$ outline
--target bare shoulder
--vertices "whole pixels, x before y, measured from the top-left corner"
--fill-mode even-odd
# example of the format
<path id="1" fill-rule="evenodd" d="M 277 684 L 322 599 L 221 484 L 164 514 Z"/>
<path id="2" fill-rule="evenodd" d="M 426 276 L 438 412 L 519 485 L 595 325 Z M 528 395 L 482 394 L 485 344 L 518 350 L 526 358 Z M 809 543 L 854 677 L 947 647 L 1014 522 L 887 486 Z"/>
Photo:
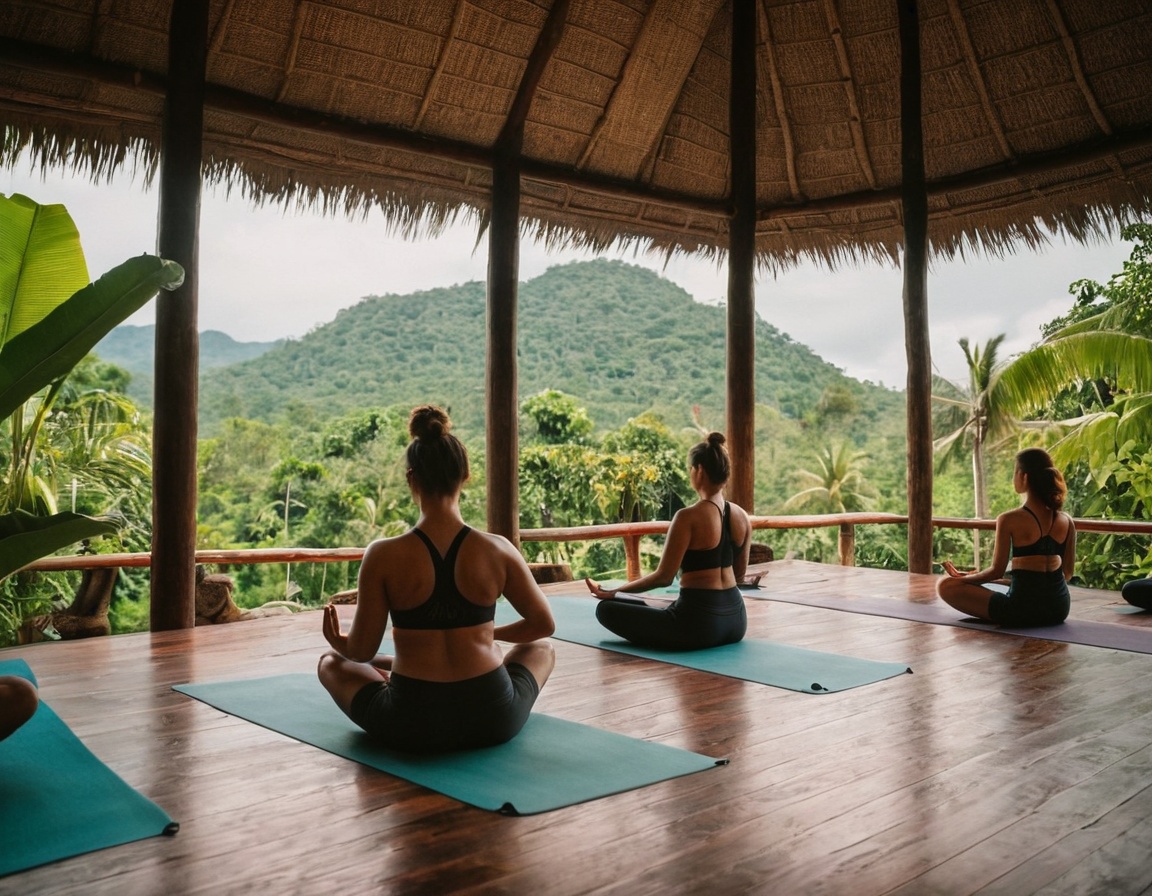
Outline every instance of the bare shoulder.
<path id="1" fill-rule="evenodd" d="M 730 512 L 733 517 L 745 520 L 749 520 L 749 514 L 739 505 L 733 502 L 728 502 Z"/>
<path id="2" fill-rule="evenodd" d="M 517 557 L 521 556 L 512 543 L 504 536 L 479 529 L 473 528 L 470 537 L 476 537 L 472 548 L 492 557 L 498 555 L 509 557 L 513 555 Z"/>
<path id="3" fill-rule="evenodd" d="M 375 539 L 366 546 L 363 558 L 364 561 L 376 561 L 395 556 L 396 552 L 404 549 L 404 545 L 412 539 L 411 530 L 400 535 L 386 538 Z"/>
<path id="4" fill-rule="evenodd" d="M 997 518 L 997 526 L 1015 536 L 1022 537 L 1033 534 L 1036 524 L 1032 517 L 1022 506 L 1002 513 Z"/>
<path id="5" fill-rule="evenodd" d="M 735 524 L 735 530 L 734 535 L 741 536 L 737 539 L 741 545 L 749 540 L 752 530 L 749 514 L 739 505 L 733 502 L 729 502 L 730 514 L 732 520 Z"/>

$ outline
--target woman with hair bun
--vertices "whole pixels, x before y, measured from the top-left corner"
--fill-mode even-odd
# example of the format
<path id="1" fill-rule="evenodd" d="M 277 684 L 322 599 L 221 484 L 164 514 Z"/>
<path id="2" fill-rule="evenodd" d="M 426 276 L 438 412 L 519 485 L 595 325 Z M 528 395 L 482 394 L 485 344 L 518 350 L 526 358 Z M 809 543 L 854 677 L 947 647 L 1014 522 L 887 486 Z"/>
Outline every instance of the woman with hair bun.
<path id="1" fill-rule="evenodd" d="M 671 522 L 657 570 L 617 588 L 605 589 L 591 579 L 585 580 L 590 590 L 600 601 L 596 609 L 597 619 L 610 631 L 639 646 L 677 650 L 698 649 L 739 642 L 748 628 L 744 598 L 738 586 L 746 571 L 751 543 L 751 525 L 745 510 L 724 500 L 722 492 L 730 474 L 730 463 L 723 434 L 713 432 L 689 451 L 689 479 L 700 500 L 676 512 Z M 680 593 L 668 608 L 655 608 L 630 595 L 669 585 L 680 571 Z"/>
<path id="2" fill-rule="evenodd" d="M 1062 623 L 1070 612 L 1070 598 L 1066 582 L 1074 575 L 1076 532 L 1071 516 L 1061 510 L 1067 493 L 1064 478 L 1047 453 L 1040 449 L 1027 449 L 1017 454 L 1014 477 L 1015 492 L 1026 495 L 1021 508 L 1003 513 L 997 518 L 992 565 L 983 570 L 965 573 L 960 571 L 948 560 L 943 563 L 946 575 L 937 582 L 937 593 L 946 603 L 966 614 L 1009 627 L 1041 626 Z M 1001 581 L 1010 559 L 1012 564 L 1007 594 L 984 587 L 988 583 Z"/>
<path id="3" fill-rule="evenodd" d="M 356 612 L 349 631 L 343 634 L 335 606 L 324 609 L 323 633 L 331 648 L 319 659 L 318 676 L 341 710 L 385 747 L 420 753 L 474 748 L 502 743 L 517 735 L 556 662 L 549 636 L 555 631 L 551 610 L 521 554 L 503 537 L 472 529 L 463 522 L 459 505 L 462 488 L 469 477 L 468 456 L 443 409 L 426 405 L 413 410 L 408 426 L 412 440 L 406 451 L 408 485 L 421 514 L 415 526 L 400 536 L 373 541 L 366 549 L 360 568 Z M 496 627 L 495 604 L 502 594 L 522 618 Z M 392 622 L 394 656 L 377 655 L 389 617 Z M 504 656 L 496 641 L 515 644 Z"/>

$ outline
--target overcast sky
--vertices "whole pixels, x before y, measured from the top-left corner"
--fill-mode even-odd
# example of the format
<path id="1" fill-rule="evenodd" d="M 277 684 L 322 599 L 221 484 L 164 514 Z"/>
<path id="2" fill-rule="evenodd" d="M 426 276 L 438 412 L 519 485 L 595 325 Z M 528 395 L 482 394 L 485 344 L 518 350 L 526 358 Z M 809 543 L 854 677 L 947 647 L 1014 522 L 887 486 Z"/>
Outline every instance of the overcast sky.
<path id="1" fill-rule="evenodd" d="M 408 242 L 391 235 L 379 210 L 362 219 L 350 220 L 270 207 L 256 208 L 238 197 L 207 189 L 202 204 L 200 259 L 200 330 L 217 329 L 243 342 L 303 336 L 367 295 L 399 294 L 486 278 L 487 240 L 476 245 L 474 224 L 459 224 L 435 240 Z M 1069 283 L 1084 277 L 1103 282 L 1120 269 L 1131 248 L 1120 241 L 1086 247 L 1054 238 L 1051 246 L 1039 253 L 1023 252 L 1007 260 L 985 259 L 934 265 L 928 284 L 931 349 L 935 371 L 955 381 L 965 378 L 964 361 L 956 340 L 965 335 L 975 344 L 1005 332 L 1004 353 L 1021 352 L 1039 339 L 1039 326 L 1070 308 Z M 904 389 L 906 369 L 899 269 L 873 266 L 836 270 L 809 264 L 777 275 L 757 278 L 755 307 L 762 318 L 855 378 Z M 157 190 L 146 191 L 126 173 L 98 188 L 82 177 L 50 173 L 43 179 L 25 164 L 0 171 L 0 193 L 24 193 L 41 204 L 64 203 L 77 225 L 93 278 L 133 255 L 155 251 Z M 709 261 L 681 258 L 671 262 L 630 252 L 607 255 L 652 268 L 705 303 L 721 301 L 726 293 L 726 272 Z M 532 279 L 552 265 L 594 257 L 588 252 L 548 252 L 540 245 L 522 241 L 520 280 Z M 152 302 L 129 322 L 152 323 L 155 311 Z"/>

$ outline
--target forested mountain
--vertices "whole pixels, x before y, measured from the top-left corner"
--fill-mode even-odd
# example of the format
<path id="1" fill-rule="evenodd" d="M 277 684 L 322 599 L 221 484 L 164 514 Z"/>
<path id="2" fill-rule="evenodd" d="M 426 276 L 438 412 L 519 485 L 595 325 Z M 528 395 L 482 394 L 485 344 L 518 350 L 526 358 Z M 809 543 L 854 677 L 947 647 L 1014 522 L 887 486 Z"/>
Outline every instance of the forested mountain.
<path id="1" fill-rule="evenodd" d="M 519 297 L 519 389 L 521 398 L 553 387 L 577 398 L 600 427 L 614 427 L 645 411 L 655 410 L 674 426 L 688 424 L 695 405 L 708 425 L 721 425 L 725 401 L 725 310 L 695 302 L 688 292 L 647 269 L 617 261 L 598 260 L 557 266 L 521 285 Z M 201 424 L 207 434 L 228 416 L 273 422 L 300 418 L 322 419 L 356 410 L 432 402 L 449 406 L 457 423 L 475 432 L 482 427 L 484 404 L 485 284 L 479 281 L 407 295 L 370 296 L 300 339 L 287 341 L 246 362 L 202 371 Z M 903 413 L 900 394 L 851 379 L 759 318 L 756 323 L 757 400 L 788 418 L 800 418 L 837 396 L 875 414 Z"/>
<path id="2" fill-rule="evenodd" d="M 150 407 L 152 400 L 152 381 L 154 370 L 155 326 L 121 325 L 112 330 L 93 350 L 101 359 L 115 364 L 130 372 L 133 378 L 128 392 L 141 406 Z M 208 329 L 199 334 L 200 358 L 199 362 L 201 372 L 256 358 L 281 342 L 239 342 L 223 332 Z"/>

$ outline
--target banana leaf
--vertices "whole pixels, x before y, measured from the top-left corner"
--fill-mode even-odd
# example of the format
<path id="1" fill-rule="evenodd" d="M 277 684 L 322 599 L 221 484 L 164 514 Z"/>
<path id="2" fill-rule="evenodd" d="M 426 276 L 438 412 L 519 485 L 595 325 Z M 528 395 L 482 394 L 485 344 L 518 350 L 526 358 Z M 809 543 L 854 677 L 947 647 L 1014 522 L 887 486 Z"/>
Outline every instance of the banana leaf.
<path id="1" fill-rule="evenodd" d="M 115 533 L 119 527 L 119 522 L 109 518 L 91 517 L 70 512 L 63 512 L 47 516 L 40 516 L 21 511 L 0 515 L 0 579 L 43 557 L 84 539 Z"/>
<path id="2" fill-rule="evenodd" d="M 25 401 L 41 389 L 68 373 L 113 328 L 149 301 L 161 289 L 174 289 L 182 283 L 184 274 L 180 264 L 143 254 L 128 260 L 77 292 L 42 319 L 8 341 L 0 351 L 0 418 L 9 416 Z"/>
<path id="3" fill-rule="evenodd" d="M 41 205 L 19 193 L 8 197 L 0 197 L 0 346 L 36 323 L 89 282 L 89 275 L 77 230 L 71 217 L 63 205 Z"/>

